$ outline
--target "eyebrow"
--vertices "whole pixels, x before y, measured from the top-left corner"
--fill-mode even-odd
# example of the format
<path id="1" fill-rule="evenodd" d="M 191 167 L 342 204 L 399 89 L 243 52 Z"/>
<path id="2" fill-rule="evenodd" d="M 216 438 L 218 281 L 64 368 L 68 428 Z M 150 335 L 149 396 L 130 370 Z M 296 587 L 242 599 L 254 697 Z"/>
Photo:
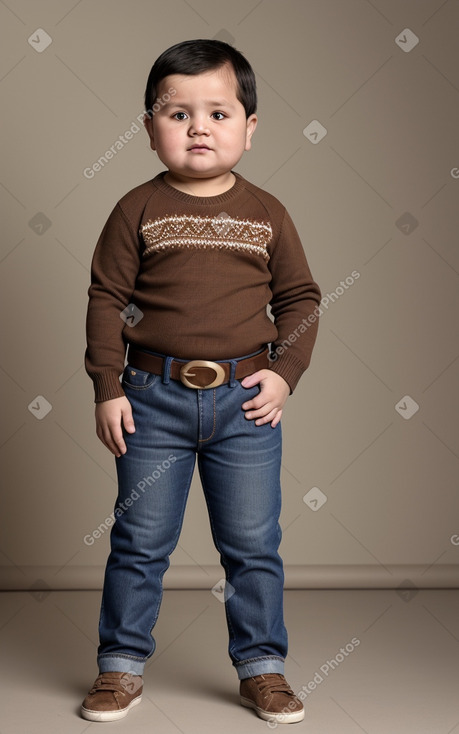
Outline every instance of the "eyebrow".
<path id="1" fill-rule="evenodd" d="M 211 107 L 223 107 L 232 108 L 235 106 L 227 100 L 204 100 L 204 105 Z M 189 102 L 185 102 L 178 100 L 177 102 L 175 99 L 162 105 L 162 109 L 165 109 L 173 107 L 185 107 L 189 106 Z"/>

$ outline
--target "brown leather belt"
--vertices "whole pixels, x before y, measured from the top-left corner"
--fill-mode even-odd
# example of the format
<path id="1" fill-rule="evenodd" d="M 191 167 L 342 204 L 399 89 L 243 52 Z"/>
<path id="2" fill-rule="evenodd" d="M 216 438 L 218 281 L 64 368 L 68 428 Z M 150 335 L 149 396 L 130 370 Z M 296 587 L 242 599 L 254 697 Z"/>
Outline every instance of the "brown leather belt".
<path id="1" fill-rule="evenodd" d="M 207 389 L 216 387 L 225 383 L 229 382 L 231 374 L 231 361 L 216 362 L 208 360 L 195 360 L 187 361 L 173 359 L 170 365 L 170 379 L 179 380 L 188 387 L 195 389 Z M 159 375 L 163 374 L 165 358 L 160 356 L 145 352 L 129 345 L 127 360 L 130 367 Z M 234 378 L 239 380 L 256 371 L 268 367 L 268 348 L 258 354 L 236 361 Z"/>

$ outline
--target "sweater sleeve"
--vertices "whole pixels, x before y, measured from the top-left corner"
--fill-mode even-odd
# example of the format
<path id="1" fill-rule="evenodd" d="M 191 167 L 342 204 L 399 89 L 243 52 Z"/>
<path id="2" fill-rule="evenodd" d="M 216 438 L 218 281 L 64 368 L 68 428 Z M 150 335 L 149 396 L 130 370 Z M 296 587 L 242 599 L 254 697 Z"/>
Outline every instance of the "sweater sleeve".
<path id="1" fill-rule="evenodd" d="M 140 261 L 140 244 L 137 229 L 127 218 L 119 202 L 108 218 L 97 243 L 94 253 L 91 268 L 91 284 L 89 288 L 89 300 L 86 323 L 87 346 L 85 356 L 85 367 L 94 384 L 95 403 L 123 396 L 124 394 L 119 378 L 124 368 L 126 346 L 123 336 L 125 322 L 122 317 L 123 310 L 129 305 L 134 289 Z"/>
<path id="2" fill-rule="evenodd" d="M 321 300 L 321 293 L 318 285 L 313 279 L 298 233 L 288 213 L 285 209 L 279 234 L 273 246 L 269 263 L 269 268 L 272 275 L 271 289 L 272 293 L 271 309 L 278 335 L 272 346 L 270 361 L 270 368 L 284 378 L 293 392 L 302 374 L 309 365 L 318 329 L 318 314 L 317 309 Z"/>

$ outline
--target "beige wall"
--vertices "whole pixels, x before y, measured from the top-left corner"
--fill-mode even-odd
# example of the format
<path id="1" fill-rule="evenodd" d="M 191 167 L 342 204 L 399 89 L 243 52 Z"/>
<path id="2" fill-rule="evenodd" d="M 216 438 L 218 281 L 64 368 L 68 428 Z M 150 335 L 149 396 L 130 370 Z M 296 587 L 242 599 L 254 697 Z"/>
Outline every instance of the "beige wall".
<path id="1" fill-rule="evenodd" d="M 186 38 L 214 37 L 233 42 L 252 62 L 259 83 L 259 124 L 252 148 L 237 170 L 284 201 L 297 225 L 314 274 L 328 300 L 311 366 L 288 404 L 284 421 L 282 548 L 289 586 L 429 586 L 456 585 L 459 577 L 458 419 L 458 346 L 459 47 L 457 41 L 459 4 L 453 0 L 231 0 L 92 0 L 9 0 L 0 4 L 3 165 L 1 170 L 2 250 L 0 269 L 3 339 L 0 362 L 2 390 L 0 582 L 4 588 L 100 587 L 108 546 L 108 531 L 90 546 L 83 541 L 112 511 L 116 489 L 113 459 L 94 436 L 92 386 L 83 369 L 84 327 L 90 259 L 97 237 L 113 205 L 126 191 L 162 170 L 141 129 L 91 180 L 83 174 L 130 127 L 142 111 L 143 86 L 153 60 L 166 47 Z M 181 538 L 165 585 L 211 587 L 221 576 L 199 484 L 194 480 Z M 328 132 L 314 144 L 310 136 L 317 120 Z M 314 507 L 317 487 L 328 501 Z M 413 32 L 420 41 L 409 50 Z M 413 401 L 420 407 L 410 418 Z M 44 30 L 52 40 L 46 49 Z"/>

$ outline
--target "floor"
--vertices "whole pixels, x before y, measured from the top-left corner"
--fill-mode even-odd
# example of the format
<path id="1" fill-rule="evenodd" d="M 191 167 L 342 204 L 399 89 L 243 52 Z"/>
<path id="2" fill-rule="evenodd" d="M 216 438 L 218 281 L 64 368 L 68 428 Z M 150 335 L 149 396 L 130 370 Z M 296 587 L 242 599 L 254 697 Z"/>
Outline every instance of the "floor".
<path id="1" fill-rule="evenodd" d="M 166 590 L 156 631 L 157 649 L 145 672 L 143 701 L 122 721 L 110 723 L 87 722 L 79 717 L 79 705 L 98 671 L 95 663 L 100 591 L 6 592 L 0 593 L 0 734 L 81 734 L 88 731 L 172 734 L 246 734 L 267 732 L 274 727 L 239 705 L 237 678 L 228 658 L 224 609 L 219 597 L 207 591 Z M 324 734 L 459 734 L 459 590 L 407 590 L 306 590 L 285 592 L 285 619 L 289 631 L 290 651 L 285 672 L 294 691 L 303 692 L 306 715 L 302 723 L 276 726 L 282 731 Z"/>

